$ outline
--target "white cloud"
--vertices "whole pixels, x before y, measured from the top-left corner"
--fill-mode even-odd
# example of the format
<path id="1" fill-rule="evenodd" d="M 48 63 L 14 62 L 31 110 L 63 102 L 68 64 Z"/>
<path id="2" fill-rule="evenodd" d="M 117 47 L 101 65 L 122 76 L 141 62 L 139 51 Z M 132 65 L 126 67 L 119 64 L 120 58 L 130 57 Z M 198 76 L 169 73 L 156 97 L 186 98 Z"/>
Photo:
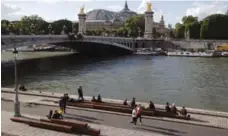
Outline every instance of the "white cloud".
<path id="1" fill-rule="evenodd" d="M 228 5 L 221 1 L 215 1 L 208 3 L 198 2 L 194 2 L 192 5 L 193 7 L 187 9 L 186 11 L 186 15 L 190 15 L 197 16 L 200 20 L 211 14 L 220 13 L 225 13 L 226 9 L 227 11 Z"/>
<path id="2" fill-rule="evenodd" d="M 15 5 L 9 4 L 1 3 L 1 18 L 3 19 L 14 20 L 21 19 L 19 18 L 23 15 L 20 14 L 22 10 L 22 8 Z"/>

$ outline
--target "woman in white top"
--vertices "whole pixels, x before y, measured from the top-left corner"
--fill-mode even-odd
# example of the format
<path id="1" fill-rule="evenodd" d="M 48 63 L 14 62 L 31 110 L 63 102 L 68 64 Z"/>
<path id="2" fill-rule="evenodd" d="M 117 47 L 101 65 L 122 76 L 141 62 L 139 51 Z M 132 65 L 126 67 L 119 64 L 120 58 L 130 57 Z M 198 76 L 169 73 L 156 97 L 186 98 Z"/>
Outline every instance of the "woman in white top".
<path id="1" fill-rule="evenodd" d="M 137 117 L 136 108 L 134 107 L 132 111 L 132 122 L 130 123 L 134 123 L 136 126 L 137 121 Z"/>

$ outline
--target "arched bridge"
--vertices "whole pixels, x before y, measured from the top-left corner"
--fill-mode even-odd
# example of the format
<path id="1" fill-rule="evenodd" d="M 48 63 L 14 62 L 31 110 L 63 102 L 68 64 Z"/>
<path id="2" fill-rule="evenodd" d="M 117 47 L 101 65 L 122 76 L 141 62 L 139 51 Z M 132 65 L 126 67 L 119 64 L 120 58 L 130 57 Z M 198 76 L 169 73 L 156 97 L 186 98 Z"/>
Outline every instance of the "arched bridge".
<path id="1" fill-rule="evenodd" d="M 81 39 L 80 40 L 78 39 L 70 40 L 68 36 L 66 35 L 12 35 L 3 35 L 1 38 L 2 42 L 1 46 L 2 50 L 4 50 L 15 47 L 30 46 L 34 45 L 35 44 L 53 44 L 71 48 L 76 50 L 81 53 L 86 54 L 93 55 L 97 55 L 116 54 L 116 55 L 120 54 L 124 55 L 125 54 L 131 54 L 134 52 L 135 44 L 135 40 L 132 38 L 109 37 L 93 36 L 85 36 Z"/>

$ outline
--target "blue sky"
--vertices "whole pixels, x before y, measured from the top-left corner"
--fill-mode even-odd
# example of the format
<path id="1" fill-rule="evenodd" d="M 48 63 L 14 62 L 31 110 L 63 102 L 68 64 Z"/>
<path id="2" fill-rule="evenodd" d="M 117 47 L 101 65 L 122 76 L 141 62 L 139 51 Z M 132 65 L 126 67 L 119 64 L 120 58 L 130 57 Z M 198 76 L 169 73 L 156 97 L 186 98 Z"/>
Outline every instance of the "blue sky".
<path id="1" fill-rule="evenodd" d="M 79 12 L 80 8 L 84 3 L 86 12 L 95 9 L 105 9 L 115 11 L 121 10 L 124 6 L 125 0 L 1 0 L 1 18 L 11 20 L 19 20 L 22 16 L 36 14 L 40 16 L 47 21 L 51 21 L 61 19 L 68 19 L 74 21 L 78 19 L 77 15 Z M 154 19 L 156 22 L 160 20 L 161 15 L 164 15 L 165 23 L 174 25 L 176 23 L 181 21 L 181 17 L 187 15 L 191 15 L 198 16 L 200 20 L 210 14 L 217 13 L 224 13 L 228 8 L 228 1 L 196 1 L 164 1 L 158 0 L 160 1 L 140 0 L 128 0 L 128 5 L 130 9 L 134 11 L 139 13 L 143 13 L 146 9 L 146 2 L 148 1 L 152 2 L 152 9 L 155 13 L 154 14 Z"/>

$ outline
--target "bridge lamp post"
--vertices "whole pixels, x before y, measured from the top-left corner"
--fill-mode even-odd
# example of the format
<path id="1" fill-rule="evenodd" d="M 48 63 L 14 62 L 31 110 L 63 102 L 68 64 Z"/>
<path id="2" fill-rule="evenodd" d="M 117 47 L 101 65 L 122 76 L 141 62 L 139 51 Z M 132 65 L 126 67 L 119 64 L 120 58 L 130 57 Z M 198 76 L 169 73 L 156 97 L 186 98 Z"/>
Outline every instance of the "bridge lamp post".
<path id="1" fill-rule="evenodd" d="M 17 56 L 18 52 L 16 48 L 14 47 L 13 53 L 14 55 L 14 59 L 15 73 L 15 96 L 14 111 L 14 116 L 16 117 L 20 117 L 21 116 L 20 111 L 20 104 L 18 96 L 18 92 L 17 77 Z"/>
<path id="2" fill-rule="evenodd" d="M 66 28 L 67 30 L 66 24 L 65 26 L 64 24 L 62 29 L 64 34 L 66 34 Z"/>
<path id="3" fill-rule="evenodd" d="M 30 27 L 33 34 L 35 34 L 34 27 L 35 29 L 35 25 L 33 24 L 31 24 Z"/>
<path id="4" fill-rule="evenodd" d="M 52 32 L 52 25 L 50 23 L 48 26 L 49 34 L 53 33 Z"/>

